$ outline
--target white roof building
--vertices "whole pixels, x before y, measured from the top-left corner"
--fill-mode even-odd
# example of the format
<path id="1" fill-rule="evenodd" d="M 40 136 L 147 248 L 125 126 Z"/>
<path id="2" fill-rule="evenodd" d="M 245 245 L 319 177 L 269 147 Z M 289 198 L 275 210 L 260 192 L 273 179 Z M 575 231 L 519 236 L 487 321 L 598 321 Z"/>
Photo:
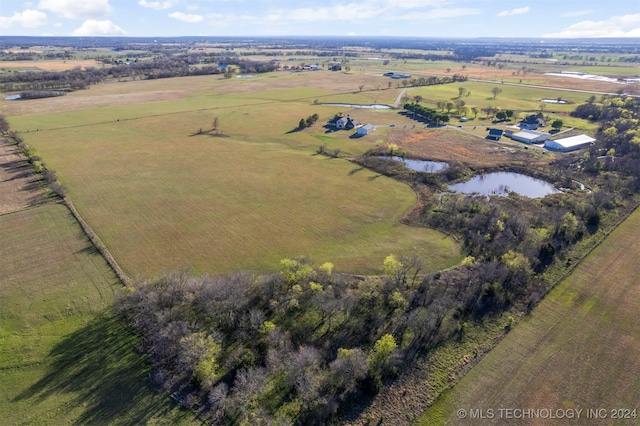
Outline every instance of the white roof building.
<path id="1" fill-rule="evenodd" d="M 550 139 L 551 135 L 547 133 L 528 130 L 530 131 L 523 131 L 514 133 L 508 137 L 512 138 L 514 140 L 529 144 L 540 143 L 546 141 Z"/>
<path id="2" fill-rule="evenodd" d="M 357 129 L 357 134 L 362 136 L 366 135 L 371 132 L 375 130 L 375 126 L 374 126 L 371 124 L 365 124 Z"/>
<path id="3" fill-rule="evenodd" d="M 555 140 L 549 140 L 545 142 L 544 147 L 550 150 L 560 151 L 565 152 L 577 150 L 591 145 L 597 140 L 593 138 L 583 134 L 579 135 Z"/>

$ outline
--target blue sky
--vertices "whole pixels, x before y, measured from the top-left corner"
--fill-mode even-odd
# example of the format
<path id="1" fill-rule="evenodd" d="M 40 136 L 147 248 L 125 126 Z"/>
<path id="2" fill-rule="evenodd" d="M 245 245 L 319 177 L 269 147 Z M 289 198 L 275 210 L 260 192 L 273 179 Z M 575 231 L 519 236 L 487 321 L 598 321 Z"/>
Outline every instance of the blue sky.
<path id="1" fill-rule="evenodd" d="M 449 37 L 559 37 L 578 38 L 601 37 L 640 37 L 640 1 L 636 0 L 344 0 L 54 0 L 38 0 L 22 2 L 18 0 L 0 0 L 0 35 L 103 36 L 222 36 L 330 35 Z"/>

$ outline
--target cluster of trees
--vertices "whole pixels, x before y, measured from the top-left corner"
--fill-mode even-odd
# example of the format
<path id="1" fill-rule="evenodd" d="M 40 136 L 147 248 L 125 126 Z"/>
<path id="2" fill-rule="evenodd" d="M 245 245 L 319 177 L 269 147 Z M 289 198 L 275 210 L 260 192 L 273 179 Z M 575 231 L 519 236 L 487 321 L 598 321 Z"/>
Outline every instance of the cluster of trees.
<path id="1" fill-rule="evenodd" d="M 355 277 L 336 274 L 330 262 L 316 268 L 305 259 L 283 259 L 278 274 L 258 276 L 246 273 L 214 278 L 190 278 L 183 272 L 176 272 L 149 283 L 138 283 L 118 297 L 117 310 L 142 337 L 144 349 L 154 367 L 151 379 L 154 385 L 169 392 L 185 406 L 196 409 L 209 424 L 326 424 L 334 421 L 355 402 L 374 395 L 388 378 L 393 378 L 405 364 L 452 336 L 464 333 L 465 323 L 507 304 L 510 295 L 521 294 L 529 288 L 521 285 L 524 270 L 518 257 L 509 253 L 494 262 L 479 263 L 469 258 L 460 267 L 433 275 L 424 275 L 419 260 L 389 255 L 383 262 L 384 276 Z"/>
<path id="2" fill-rule="evenodd" d="M 603 175 L 609 185 L 615 183 L 615 191 L 637 192 L 640 188 L 640 99 L 629 97 L 608 96 L 603 98 L 601 104 L 597 104 L 590 98 L 588 103 L 576 108 L 575 115 L 590 114 L 586 117 L 596 118 L 600 123 L 600 128 L 597 135 L 597 141 L 580 160 L 580 164 L 571 166 L 581 168 L 595 176 Z M 615 158 L 615 161 L 604 161 L 604 156 Z"/>
<path id="3" fill-rule="evenodd" d="M 303 130 L 303 129 L 311 126 L 316 123 L 319 118 L 319 114 L 315 113 L 310 116 L 309 116 L 305 119 L 300 119 L 300 121 L 298 125 L 297 130 Z"/>
<path id="4" fill-rule="evenodd" d="M 414 87 L 423 86 L 427 86 L 443 84 L 448 84 L 456 82 L 463 82 L 468 80 L 468 76 L 460 74 L 455 74 L 451 76 L 434 76 L 413 78 L 406 80 L 402 80 L 401 84 L 405 87 L 409 86 Z"/>
<path id="5" fill-rule="evenodd" d="M 13 91 L 66 89 L 75 90 L 86 89 L 91 85 L 100 83 L 108 79 L 152 79 L 204 75 L 222 74 L 236 68 L 243 73 L 263 73 L 277 70 L 277 65 L 270 62 L 259 62 L 235 58 L 230 58 L 226 63 L 234 67 L 221 68 L 213 65 L 201 64 L 200 58 L 192 55 L 173 56 L 162 56 L 147 60 L 119 63 L 112 66 L 103 68 L 89 67 L 83 69 L 76 67 L 72 70 L 52 72 L 41 72 L 7 73 L 0 75 L 0 91 L 7 92 Z"/>
<path id="6" fill-rule="evenodd" d="M 47 72 L 37 72 L 31 71 L 16 73 L 6 73 L 0 75 L 0 91 L 7 92 L 14 91 L 70 89 L 74 90 L 85 89 L 89 86 L 103 81 L 109 74 L 108 70 L 91 67 L 83 70 L 79 67 L 75 67 L 74 69 L 65 71 Z"/>
<path id="7" fill-rule="evenodd" d="M 419 103 L 406 103 L 403 108 L 410 111 L 414 114 L 414 118 L 417 116 L 423 118 L 428 121 L 438 123 L 444 123 L 449 122 L 449 115 L 441 112 L 439 112 L 434 109 L 420 105 Z"/>

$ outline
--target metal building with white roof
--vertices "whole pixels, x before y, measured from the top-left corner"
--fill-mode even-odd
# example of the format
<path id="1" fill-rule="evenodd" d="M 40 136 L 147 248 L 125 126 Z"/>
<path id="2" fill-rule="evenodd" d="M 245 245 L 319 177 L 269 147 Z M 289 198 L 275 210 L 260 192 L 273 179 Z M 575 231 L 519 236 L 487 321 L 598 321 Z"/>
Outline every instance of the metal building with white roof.
<path id="1" fill-rule="evenodd" d="M 593 138 L 583 134 L 580 135 L 564 138 L 553 140 L 547 140 L 544 145 L 545 148 L 556 151 L 567 152 L 576 150 L 587 147 L 593 144 L 597 140 Z"/>

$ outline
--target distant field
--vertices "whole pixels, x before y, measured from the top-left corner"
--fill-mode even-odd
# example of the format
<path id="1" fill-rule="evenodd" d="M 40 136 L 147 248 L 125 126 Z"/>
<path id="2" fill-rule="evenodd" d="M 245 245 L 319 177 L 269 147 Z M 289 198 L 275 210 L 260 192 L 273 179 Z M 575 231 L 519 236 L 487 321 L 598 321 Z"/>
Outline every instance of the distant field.
<path id="1" fill-rule="evenodd" d="M 10 61 L 0 62 L 0 70 L 4 71 L 9 70 L 29 70 L 52 71 L 59 71 L 70 70 L 76 67 L 86 68 L 87 67 L 92 67 L 99 68 L 104 65 L 98 61 L 78 59 L 79 60 L 67 60 L 63 61 L 59 60 L 46 60 L 24 61 Z"/>
<path id="2" fill-rule="evenodd" d="M 619 420 L 612 419 L 611 409 L 623 408 L 640 410 L 640 311 L 640 263 L 637 258 L 640 251 L 640 211 L 636 211 L 579 265 L 571 275 L 550 292 L 540 305 L 452 389 L 448 392 L 421 417 L 417 424 L 424 425 L 452 424 L 459 425 L 512 424 L 563 424 L 578 425 L 599 424 L 638 425 L 638 417 Z M 508 420 L 500 417 L 499 408 L 568 409 L 585 409 L 581 418 L 553 422 L 545 421 Z M 494 409 L 495 419 L 462 419 L 456 415 L 461 408 L 468 414 L 470 409 Z M 595 420 L 586 418 L 586 409 L 605 409 L 607 419 Z"/>
<path id="3" fill-rule="evenodd" d="M 183 414 L 172 412 L 171 404 L 165 399 L 150 392 L 146 387 L 147 368 L 133 349 L 136 340 L 108 313 L 115 293 L 121 285 L 102 257 L 95 251 L 66 207 L 59 204 L 49 204 L 0 216 L 0 297 L 2 304 L 0 311 L 0 413 L 1 423 L 9 425 L 35 424 L 44 425 L 77 424 L 139 424 L 165 415 L 174 419 Z"/>
<path id="4" fill-rule="evenodd" d="M 58 113 L 12 115 L 11 123 L 57 173 L 80 212 L 102 238 L 124 269 L 133 276 L 158 274 L 187 264 L 197 272 L 218 273 L 241 269 L 274 270 L 282 257 L 308 256 L 318 262 L 332 261 L 338 271 L 367 273 L 379 271 L 387 254 L 420 256 L 431 271 L 450 266 L 460 261 L 460 249 L 451 239 L 431 230 L 404 226 L 398 221 L 417 201 L 410 187 L 362 169 L 344 160 L 314 155 L 318 145 L 355 154 L 386 141 L 387 123 L 398 119 L 396 112 L 352 111 L 347 108 L 313 105 L 316 96 L 331 92 L 309 76 L 310 87 L 295 87 L 298 77 L 289 75 L 286 83 L 278 74 L 271 85 L 268 77 L 249 82 L 239 80 L 187 79 L 191 85 L 201 83 L 201 91 L 191 87 L 180 97 L 151 103 L 153 93 L 163 87 L 153 82 L 146 103 L 106 105 L 83 109 L 89 91 L 99 98 L 99 89 L 108 97 L 115 94 L 109 84 L 64 97 L 69 111 Z M 322 124 L 340 110 L 357 118 L 386 126 L 361 140 L 349 139 L 347 132 L 325 133 Z M 231 137 L 189 136 L 200 128 L 210 129 L 213 117 L 218 117 L 220 132 Z M 301 119 L 318 112 L 322 116 L 314 128 L 290 134 Z M 144 82 L 123 83 L 127 87 L 144 87 Z M 343 83 L 339 75 L 324 73 L 337 79 L 336 87 Z M 171 78 L 164 90 L 175 90 Z"/>

